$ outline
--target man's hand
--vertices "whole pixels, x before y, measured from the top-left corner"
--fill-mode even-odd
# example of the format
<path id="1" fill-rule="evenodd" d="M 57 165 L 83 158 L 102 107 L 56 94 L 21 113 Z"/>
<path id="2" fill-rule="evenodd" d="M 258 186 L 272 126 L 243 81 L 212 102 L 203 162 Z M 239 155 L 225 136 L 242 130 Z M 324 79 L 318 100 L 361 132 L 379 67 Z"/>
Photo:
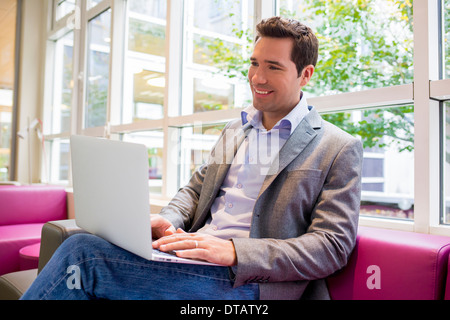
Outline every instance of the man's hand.
<path id="1" fill-rule="evenodd" d="M 151 217 L 152 235 L 153 238 L 158 239 L 162 237 L 170 235 L 175 233 L 175 228 L 170 221 L 169 221 L 160 215 L 158 214 L 151 214 L 150 217 Z"/>
<path id="2" fill-rule="evenodd" d="M 180 257 L 203 260 L 214 263 L 226 266 L 236 266 L 237 260 L 234 246 L 231 240 L 225 240 L 209 235 L 197 233 L 187 233 L 180 229 L 177 229 L 175 233 L 163 237 L 153 242 L 153 248 L 163 251 L 176 251 L 176 255 Z"/>

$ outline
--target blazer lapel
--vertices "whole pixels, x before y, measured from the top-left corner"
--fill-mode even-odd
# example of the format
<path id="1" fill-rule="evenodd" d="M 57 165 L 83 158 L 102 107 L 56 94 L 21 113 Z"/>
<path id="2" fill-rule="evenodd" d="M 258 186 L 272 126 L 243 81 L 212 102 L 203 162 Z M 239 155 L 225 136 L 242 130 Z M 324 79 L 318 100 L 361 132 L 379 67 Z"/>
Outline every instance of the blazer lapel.
<path id="1" fill-rule="evenodd" d="M 217 192 L 223 181 L 236 154 L 238 149 L 249 132 L 252 126 L 248 123 L 242 127 L 235 129 L 229 129 L 226 131 L 220 146 L 218 147 L 222 149 L 222 154 L 215 160 L 221 162 L 216 162 L 219 166 L 215 174 L 214 186 L 216 186 Z"/>
<path id="2" fill-rule="evenodd" d="M 300 123 L 281 149 L 278 157 L 274 160 L 264 181 L 261 189 L 259 195 L 261 195 L 287 165 L 293 161 L 317 135 L 316 130 L 321 127 L 321 117 L 313 107 L 310 107 L 310 111 Z"/>
<path id="3" fill-rule="evenodd" d="M 209 199 L 214 199 L 218 192 L 228 172 L 235 155 L 239 147 L 247 135 L 252 126 L 248 123 L 242 127 L 236 128 L 230 128 L 225 131 L 223 135 L 214 148 L 213 158 L 208 169 L 210 175 L 204 185 L 204 190 L 208 195 Z"/>

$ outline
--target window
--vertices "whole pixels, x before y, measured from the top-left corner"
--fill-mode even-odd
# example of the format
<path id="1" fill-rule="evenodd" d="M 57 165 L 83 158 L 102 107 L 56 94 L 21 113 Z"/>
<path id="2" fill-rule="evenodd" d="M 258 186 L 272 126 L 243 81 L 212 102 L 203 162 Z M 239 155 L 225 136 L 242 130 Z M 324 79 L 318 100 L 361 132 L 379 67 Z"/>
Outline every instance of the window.
<path id="1" fill-rule="evenodd" d="M 99 4 L 102 1 L 100 0 L 87 0 L 88 5 L 88 9 L 92 8 Z"/>
<path id="2" fill-rule="evenodd" d="M 12 125 L 12 109 L 13 103 L 12 90 L 8 89 L 0 89 L 0 181 L 6 181 L 10 180 L 9 174 L 10 162 L 11 135 Z"/>
<path id="3" fill-rule="evenodd" d="M 442 9 L 443 13 L 443 17 L 444 17 L 442 25 L 443 25 L 443 37 L 444 59 L 444 63 L 445 67 L 444 68 L 445 78 L 450 78 L 450 0 L 444 0 L 443 3 Z"/>
<path id="4" fill-rule="evenodd" d="M 311 96 L 327 95 L 342 92 L 351 92 L 403 84 L 412 82 L 413 77 L 412 62 L 412 5 L 409 1 L 384 0 L 375 0 L 361 1 L 352 6 L 347 2 L 297 0 L 293 1 L 278 0 L 280 15 L 300 19 L 304 17 L 306 23 L 317 33 L 320 45 L 319 59 L 312 80 L 305 90 Z M 362 139 L 364 148 L 361 215 L 412 219 L 414 198 L 414 129 L 413 106 L 396 108 L 370 108 L 349 113 L 334 113 L 322 115 L 325 119 Z"/>
<path id="5" fill-rule="evenodd" d="M 438 33 L 440 37 L 439 40 L 439 51 L 438 55 L 439 65 L 438 76 L 440 80 L 430 81 L 430 97 L 440 102 L 433 102 L 439 105 L 440 129 L 440 155 L 439 159 L 440 169 L 440 222 L 447 225 L 450 225 L 450 134 L 450 56 L 450 0 L 443 0 L 438 2 L 440 16 Z"/>
<path id="6" fill-rule="evenodd" d="M 183 101 L 181 114 L 188 114 L 216 110 L 223 110 L 243 106 L 250 101 L 251 96 L 246 80 L 245 72 L 248 66 L 253 19 L 252 20 L 253 1 L 246 0 L 242 1 L 232 0 L 223 1 L 207 0 L 186 0 L 185 23 L 183 77 Z M 243 72 L 236 72 L 236 68 Z"/>
<path id="7" fill-rule="evenodd" d="M 46 114 L 47 116 L 46 120 L 47 126 L 44 127 L 46 134 L 55 134 L 70 131 L 70 127 L 73 81 L 73 31 L 71 31 L 55 41 L 52 42 L 49 48 L 53 49 L 52 57 L 54 62 L 53 67 L 53 86 L 52 101 Z"/>
<path id="8" fill-rule="evenodd" d="M 111 8 L 88 22 L 88 40 L 87 63 L 86 101 L 85 120 L 84 124 L 86 128 L 101 126 L 105 126 L 107 119 L 107 105 L 109 82 L 109 70 L 110 48 L 111 36 L 110 38 L 111 26 Z"/>
<path id="9" fill-rule="evenodd" d="M 193 126 L 190 126 L 179 128 L 179 133 L 181 138 L 180 143 L 179 173 L 180 179 L 179 185 L 182 186 L 186 184 L 196 169 L 208 159 L 212 148 L 217 141 L 222 130 L 226 123 L 203 125 L 200 123 Z"/>
<path id="10" fill-rule="evenodd" d="M 15 107 L 14 95 L 15 91 L 15 46 L 19 44 L 16 38 L 16 27 L 17 1 L 2 2 L 1 9 L 2 16 L 0 22 L 0 182 L 5 181 L 14 180 L 14 154 L 15 148 L 14 144 L 15 138 L 14 125 L 15 117 L 13 116 Z"/>
<path id="11" fill-rule="evenodd" d="M 70 152 L 70 148 L 69 139 L 64 139 L 56 138 L 46 142 L 44 146 L 44 158 L 45 163 L 42 175 L 47 178 L 51 181 L 57 181 L 61 183 L 68 183 L 69 179 Z M 47 149 L 49 153 L 45 152 Z M 46 158 L 48 154 L 48 159 Z"/>
<path id="12" fill-rule="evenodd" d="M 130 0 L 128 3 L 127 32 L 125 44 L 126 46 L 124 62 L 123 103 L 119 123 L 123 124 L 146 120 L 162 119 L 164 115 L 165 81 L 166 81 L 165 67 L 166 61 L 165 37 L 166 27 L 166 1 L 144 1 Z"/>
<path id="13" fill-rule="evenodd" d="M 332 122 L 336 123 L 344 130 L 359 137 L 363 141 L 364 151 L 362 174 L 361 215 L 378 216 L 387 218 L 408 219 L 412 220 L 414 216 L 413 206 L 414 202 L 414 117 L 412 106 L 403 106 L 401 107 L 390 107 L 323 115 L 323 117 Z"/>
<path id="14" fill-rule="evenodd" d="M 45 74 L 44 111 L 45 147 L 42 172 L 43 181 L 71 185 L 68 138 L 73 134 L 81 134 L 142 143 L 148 147 L 149 171 L 149 190 L 153 199 L 168 201 L 208 156 L 223 127 L 228 121 L 240 117 L 240 110 L 252 102 L 246 74 L 253 45 L 255 23 L 262 18 L 277 15 L 300 19 L 315 30 L 320 42 L 319 60 L 312 81 L 305 89 L 309 104 L 314 105 L 324 118 L 361 139 L 364 149 L 360 224 L 450 235 L 449 135 L 450 63 L 449 27 L 450 23 L 450 0 L 430 1 L 397 0 L 331 1 L 295 0 L 184 0 L 176 1 L 154 0 L 53 0 L 53 9 L 49 11 L 49 25 Z M 439 133 L 442 137 L 440 146 L 435 145 Z"/>
<path id="15" fill-rule="evenodd" d="M 48 137 L 52 136 L 43 145 L 43 156 L 42 177 L 44 181 L 58 181 L 66 184 L 69 180 L 69 141 L 65 138 L 61 139 L 61 134 L 67 134 L 70 132 L 71 124 L 72 104 L 74 80 L 73 81 L 74 49 L 74 31 L 70 31 L 56 40 L 50 40 L 48 43 L 49 58 L 53 63 L 46 66 L 49 76 L 49 81 L 52 85 L 48 95 L 48 103 L 44 108 L 44 134 Z"/>
<path id="16" fill-rule="evenodd" d="M 149 171 L 148 175 L 149 181 L 149 192 L 157 194 L 161 194 L 162 190 L 162 183 L 163 161 L 163 134 L 162 130 L 153 130 L 149 131 L 134 132 L 122 135 L 121 140 L 128 142 L 131 142 L 143 144 L 147 146 L 148 153 Z"/>
<path id="17" fill-rule="evenodd" d="M 387 0 L 343 1 L 285 0 L 278 1 L 280 15 L 301 20 L 315 30 L 319 39 L 320 47 L 319 59 L 316 71 L 308 91 L 313 95 L 320 95 L 354 91 L 409 83 L 413 82 L 413 53 L 412 2 L 408 0 Z"/>
<path id="18" fill-rule="evenodd" d="M 443 189 L 442 196 L 443 194 L 443 216 L 442 218 L 444 223 L 450 224 L 450 102 L 445 102 L 444 106 L 443 119 L 442 123 L 443 127 L 442 137 L 443 143 L 443 160 L 442 158 L 443 166 L 443 181 L 442 185 Z"/>
<path id="19" fill-rule="evenodd" d="M 74 11 L 76 7 L 75 0 L 64 0 L 56 2 L 55 19 L 58 20 L 59 20 L 69 14 L 73 11 Z"/>

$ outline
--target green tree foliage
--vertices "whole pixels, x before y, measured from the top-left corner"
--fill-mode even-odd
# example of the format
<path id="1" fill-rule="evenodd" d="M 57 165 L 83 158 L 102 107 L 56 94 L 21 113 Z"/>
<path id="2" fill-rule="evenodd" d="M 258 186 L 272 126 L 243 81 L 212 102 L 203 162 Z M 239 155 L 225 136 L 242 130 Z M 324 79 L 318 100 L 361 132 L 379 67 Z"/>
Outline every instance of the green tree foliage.
<path id="1" fill-rule="evenodd" d="M 283 9 L 281 15 L 301 19 L 306 16 L 305 22 L 313 27 L 318 37 L 320 45 L 320 56 L 315 77 L 313 77 L 309 91 L 317 95 L 354 91 L 409 83 L 413 81 L 413 55 L 412 4 L 407 0 L 346 0 L 320 1 L 305 0 L 295 13 Z"/>
<path id="2" fill-rule="evenodd" d="M 410 83 L 413 81 L 413 56 L 412 5 L 409 0 L 327 0 L 323 1 L 303 0 L 298 2 L 297 6 L 291 10 L 281 5 L 280 15 L 302 21 L 313 28 L 320 42 L 319 60 L 313 77 L 306 90 L 315 96 L 335 94 Z M 360 120 L 355 121 L 350 113 L 333 113 L 324 115 L 324 118 L 352 134 L 361 136 L 365 148 L 382 147 L 389 145 L 396 146 L 400 152 L 413 150 L 414 135 L 413 106 L 396 107 L 364 110 Z M 219 39 L 210 40 L 204 39 L 209 52 L 214 52 L 212 59 L 221 72 L 231 77 L 246 77 L 249 61 L 242 58 L 239 52 L 223 45 Z M 251 49 L 253 37 L 249 30 L 243 30 L 237 26 L 233 31 L 238 39 L 247 39 L 247 48 Z"/>

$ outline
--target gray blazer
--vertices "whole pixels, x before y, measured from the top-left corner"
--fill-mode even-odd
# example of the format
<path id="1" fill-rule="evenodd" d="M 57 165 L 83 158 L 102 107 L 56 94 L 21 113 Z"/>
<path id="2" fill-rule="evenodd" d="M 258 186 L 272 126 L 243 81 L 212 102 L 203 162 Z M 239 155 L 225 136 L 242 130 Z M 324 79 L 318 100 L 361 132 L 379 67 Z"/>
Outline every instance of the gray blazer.
<path id="1" fill-rule="evenodd" d="M 360 203 L 362 158 L 363 153 L 361 141 L 323 120 L 314 108 L 310 106 L 310 111 L 292 134 L 280 151 L 279 162 L 274 164 L 266 177 L 254 207 L 249 238 L 232 238 L 236 251 L 238 263 L 232 273 L 235 287 L 249 283 L 259 283 L 261 299 L 328 299 L 329 295 L 324 278 L 345 266 L 355 244 Z M 250 128 L 249 124 L 242 129 L 241 120 L 234 120 L 227 125 L 212 152 L 210 160 L 196 171 L 187 185 L 180 190 L 161 214 L 178 227 L 194 232 L 204 225 L 210 213 L 211 206 L 227 173 L 234 154 Z"/>

